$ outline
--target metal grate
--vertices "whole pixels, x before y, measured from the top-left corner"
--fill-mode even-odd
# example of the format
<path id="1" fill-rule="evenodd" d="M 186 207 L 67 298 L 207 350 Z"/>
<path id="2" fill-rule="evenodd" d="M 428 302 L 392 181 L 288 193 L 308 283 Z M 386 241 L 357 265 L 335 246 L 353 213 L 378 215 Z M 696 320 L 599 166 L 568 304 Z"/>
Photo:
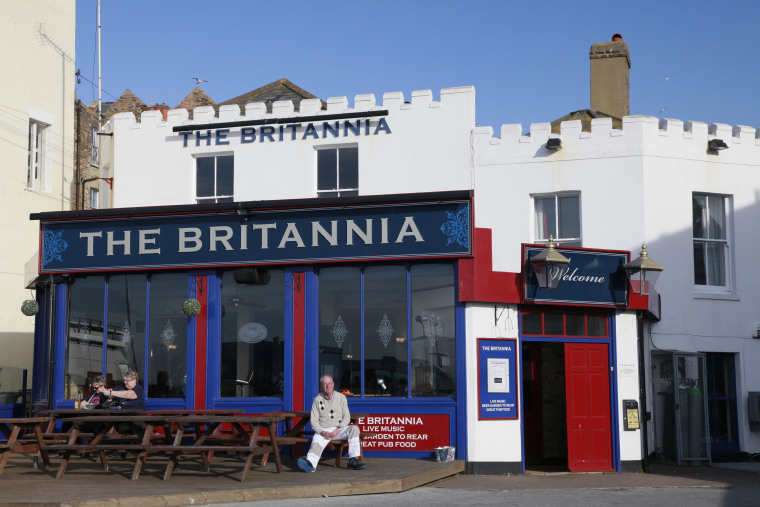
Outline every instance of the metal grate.
<path id="1" fill-rule="evenodd" d="M 659 353 L 652 355 L 652 365 L 655 394 L 655 428 L 658 451 L 663 461 L 680 464 L 687 462 L 710 461 L 709 426 L 707 416 L 707 398 L 705 372 L 706 364 L 705 356 L 698 354 Z"/>

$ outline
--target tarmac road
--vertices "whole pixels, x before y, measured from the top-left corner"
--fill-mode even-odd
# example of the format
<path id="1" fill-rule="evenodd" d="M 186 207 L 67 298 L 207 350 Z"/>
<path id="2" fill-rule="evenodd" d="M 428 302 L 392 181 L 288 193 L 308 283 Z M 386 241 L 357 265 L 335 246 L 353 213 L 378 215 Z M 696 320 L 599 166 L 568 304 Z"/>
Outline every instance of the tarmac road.
<path id="1" fill-rule="evenodd" d="M 220 507 L 239 507 L 245 505 L 258 507 L 273 506 L 277 507 L 302 506 L 306 503 L 317 506 L 368 505 L 409 507 L 415 505 L 446 506 L 506 506 L 516 505 L 574 507 L 651 505 L 672 507 L 683 506 L 696 507 L 713 506 L 740 507 L 760 507 L 760 463 L 745 463 L 732 465 L 703 467 L 680 467 L 653 465 L 649 473 L 605 474 L 558 474 L 511 476 L 489 476 L 461 475 L 441 480 L 436 483 L 399 493 L 227 504 Z"/>
<path id="2" fill-rule="evenodd" d="M 453 490 L 440 487 L 423 487 L 404 492 L 378 495 L 346 496 L 341 497 L 257 502 L 232 504 L 218 504 L 222 507 L 233 507 L 252 506 L 256 507 L 335 506 L 367 505 L 408 507 L 417 505 L 436 506 L 523 506 L 572 507 L 653 505 L 666 506 L 713 507 L 717 506 L 736 507 L 757 507 L 760 503 L 760 486 L 738 486 L 734 487 L 706 487 L 591 489 L 531 490 Z"/>

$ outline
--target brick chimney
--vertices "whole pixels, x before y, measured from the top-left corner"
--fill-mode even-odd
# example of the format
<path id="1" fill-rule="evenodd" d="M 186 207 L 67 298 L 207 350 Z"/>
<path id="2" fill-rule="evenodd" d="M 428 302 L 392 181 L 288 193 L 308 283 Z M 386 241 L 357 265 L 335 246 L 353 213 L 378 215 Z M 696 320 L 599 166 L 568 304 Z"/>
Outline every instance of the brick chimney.
<path id="1" fill-rule="evenodd" d="M 629 85 L 630 55 L 626 43 L 619 34 L 614 34 L 611 42 L 596 43 L 592 45 L 589 53 L 590 61 L 590 108 L 620 118 L 630 113 L 629 104 Z"/>

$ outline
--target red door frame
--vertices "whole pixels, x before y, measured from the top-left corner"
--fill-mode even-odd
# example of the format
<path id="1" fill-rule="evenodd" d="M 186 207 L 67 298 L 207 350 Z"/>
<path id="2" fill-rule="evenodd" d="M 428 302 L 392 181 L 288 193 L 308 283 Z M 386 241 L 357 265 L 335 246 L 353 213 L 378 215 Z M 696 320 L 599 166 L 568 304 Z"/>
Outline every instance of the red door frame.
<path id="1" fill-rule="evenodd" d="M 540 372 L 541 356 L 541 342 L 524 342 L 522 348 L 523 366 L 522 370 L 524 395 L 523 410 L 524 423 L 526 428 L 542 428 L 542 389 Z M 543 455 L 543 439 L 540 431 L 525 431 L 524 435 L 525 455 L 526 463 L 535 459 L 541 460 Z M 529 391 L 526 389 L 528 380 L 531 384 Z"/>
<path id="2" fill-rule="evenodd" d="M 614 471 L 612 460 L 612 435 L 610 403 L 609 345 L 605 343 L 565 343 L 565 374 L 567 414 L 568 467 L 571 472 Z"/>

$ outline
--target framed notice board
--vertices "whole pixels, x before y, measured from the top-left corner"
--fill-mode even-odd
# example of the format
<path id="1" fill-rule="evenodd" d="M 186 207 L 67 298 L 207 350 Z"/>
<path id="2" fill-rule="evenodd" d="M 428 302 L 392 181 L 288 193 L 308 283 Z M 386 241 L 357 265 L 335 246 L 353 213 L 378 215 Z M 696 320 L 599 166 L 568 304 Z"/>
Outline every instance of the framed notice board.
<path id="1" fill-rule="evenodd" d="M 478 370 L 479 420 L 496 419 L 517 419 L 519 415 L 518 410 L 518 405 L 516 369 L 516 339 L 503 339 L 482 338 L 478 340 Z"/>

